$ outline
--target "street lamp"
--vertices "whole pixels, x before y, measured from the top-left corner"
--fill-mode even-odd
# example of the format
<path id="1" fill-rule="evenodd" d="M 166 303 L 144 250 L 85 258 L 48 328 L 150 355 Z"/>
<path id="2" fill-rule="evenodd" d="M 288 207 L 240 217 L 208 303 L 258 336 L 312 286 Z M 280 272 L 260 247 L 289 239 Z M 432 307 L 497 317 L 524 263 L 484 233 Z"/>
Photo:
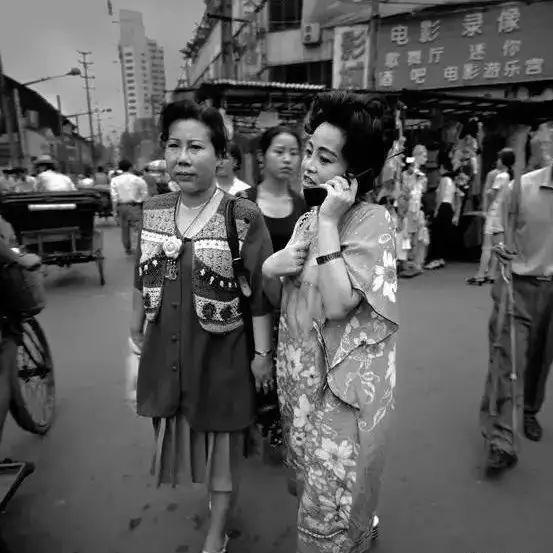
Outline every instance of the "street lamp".
<path id="1" fill-rule="evenodd" d="M 81 76 L 81 71 L 78 67 L 73 67 L 66 73 L 59 75 L 45 77 L 35 80 L 23 83 L 20 84 L 23 86 L 27 86 L 38 83 L 68 76 Z"/>

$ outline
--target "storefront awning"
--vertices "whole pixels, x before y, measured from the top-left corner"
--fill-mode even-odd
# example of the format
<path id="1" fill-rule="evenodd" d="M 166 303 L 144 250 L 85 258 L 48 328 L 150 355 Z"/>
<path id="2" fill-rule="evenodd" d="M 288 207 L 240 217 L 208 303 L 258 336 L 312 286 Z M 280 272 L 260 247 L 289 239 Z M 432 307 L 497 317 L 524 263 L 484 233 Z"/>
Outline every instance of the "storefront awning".
<path id="1" fill-rule="evenodd" d="M 390 104 L 400 102 L 405 105 L 407 117 L 417 119 L 431 118 L 440 112 L 441 116 L 465 120 L 475 117 L 483 120 L 500 119 L 504 122 L 534 124 L 553 119 L 553 100 L 545 101 L 537 101 L 493 98 L 450 92 L 407 90 L 384 92 L 373 92 L 359 89 L 358 93 L 384 99 Z M 224 80 L 203 83 L 196 92 L 196 97 L 199 102 L 210 98 L 216 106 L 224 107 L 230 116 L 251 116 L 262 111 L 273 110 L 285 116 L 301 116 L 306 110 L 313 96 L 328 89 L 322 85 L 311 84 Z"/>

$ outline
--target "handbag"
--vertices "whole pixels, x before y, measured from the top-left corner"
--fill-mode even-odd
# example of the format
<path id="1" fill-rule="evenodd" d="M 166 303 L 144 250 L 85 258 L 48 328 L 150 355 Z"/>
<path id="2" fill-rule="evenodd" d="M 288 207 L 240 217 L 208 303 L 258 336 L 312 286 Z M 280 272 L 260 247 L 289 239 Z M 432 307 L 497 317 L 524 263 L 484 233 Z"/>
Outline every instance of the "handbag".
<path id="1" fill-rule="evenodd" d="M 236 200 L 233 198 L 228 201 L 225 211 L 225 221 L 228 245 L 231 253 L 233 272 L 238 283 L 240 307 L 246 334 L 247 345 L 251 360 L 253 359 L 255 349 L 253 335 L 252 319 L 249 299 L 252 293 L 248 272 L 240 255 L 239 242 L 234 209 Z M 262 427 L 262 434 L 266 435 L 280 418 L 277 391 L 274 387 L 270 392 L 266 393 L 262 390 L 256 392 L 256 422 Z"/>

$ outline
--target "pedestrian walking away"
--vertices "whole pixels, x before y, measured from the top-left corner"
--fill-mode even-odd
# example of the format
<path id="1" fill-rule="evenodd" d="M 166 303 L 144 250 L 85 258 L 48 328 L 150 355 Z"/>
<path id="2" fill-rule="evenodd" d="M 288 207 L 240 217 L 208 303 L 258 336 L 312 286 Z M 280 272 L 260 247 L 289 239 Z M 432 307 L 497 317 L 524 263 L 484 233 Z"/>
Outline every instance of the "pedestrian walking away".
<path id="1" fill-rule="evenodd" d="M 272 254 L 270 238 L 261 213 L 255 204 L 244 199 L 236 199 L 216 187 L 216 167 L 226 154 L 226 136 L 224 122 L 218 110 L 184 101 L 167 105 L 160 117 L 168 172 L 180 191 L 153 196 L 144 207 L 140 246 L 137 256 L 131 339 L 141 352 L 137 385 L 137 414 L 152 418 L 155 432 L 155 450 L 152 470 L 159 484 L 186 485 L 194 483 L 205 483 L 209 494 L 210 522 L 203 548 L 204 553 L 225 553 L 228 540 L 228 521 L 236 500 L 246 432 L 254 421 L 255 388 L 268 392 L 274 385 L 271 342 L 272 309 L 263 292 L 261 267 L 266 258 Z M 233 201 L 234 220 L 244 267 L 249 276 L 251 321 L 246 321 L 240 306 L 240 294 L 227 234 L 226 216 L 228 203 Z"/>
<path id="2" fill-rule="evenodd" d="M 277 380 L 290 479 L 299 496 L 297 553 L 344 553 L 368 550 L 371 544 L 384 458 L 384 446 L 392 408 L 395 382 L 395 353 L 397 328 L 395 234 L 391 217 L 385 207 L 369 203 L 364 197 L 372 188 L 391 146 L 384 141 L 383 106 L 353 94 L 334 92 L 322 94 L 315 99 L 307 119 L 306 130 L 309 136 L 302 164 L 302 182 L 306 202 L 315 208 L 299 219 L 289 244 L 265 262 L 264 271 L 268 283 L 283 283 L 277 364 Z"/>
<path id="3" fill-rule="evenodd" d="M 497 275 L 497 257 L 492 254 L 493 239 L 492 236 L 492 225 L 501 197 L 501 191 L 514 179 L 514 171 L 515 155 L 513 150 L 508 147 L 500 151 L 497 161 L 497 167 L 495 172 L 490 172 L 489 179 L 486 183 L 487 187 L 484 196 L 484 211 L 486 219 L 484 230 L 482 249 L 479 268 L 477 274 L 471 278 L 467 279 L 467 283 L 473 285 L 480 285 L 488 281 L 493 282 Z"/>
<path id="4" fill-rule="evenodd" d="M 121 160 L 119 164 L 119 169 L 122 173 L 118 176 L 114 176 L 111 181 L 111 195 L 114 213 L 119 217 L 123 247 L 128 255 L 132 253 L 131 228 L 135 228 L 140 225 L 141 217 L 141 212 L 144 200 L 148 197 L 148 190 L 146 182 L 140 177 L 132 173 L 132 164 L 127 160 Z"/>
<path id="5" fill-rule="evenodd" d="M 505 281 L 499 277 L 492 288 L 493 309 L 489 325 L 490 363 L 481 405 L 481 428 L 490 445 L 487 465 L 488 473 L 497 473 L 515 464 L 518 459 L 516 448 L 516 427 L 522 427 L 527 438 L 536 442 L 542 438 L 542 428 L 536 417 L 544 402 L 546 382 L 553 358 L 553 192 L 552 166 L 547 167 L 522 175 L 514 225 L 514 253 L 506 252 L 502 242 L 506 227 L 504 220 L 515 190 L 513 183 L 502 190 L 490 227 L 499 251 L 505 257 L 511 257 L 512 291 L 514 302 L 514 332 L 510 332 L 508 324 L 499 325 L 498 320 L 508 320 L 503 315 L 501 298 L 504 293 Z M 513 362 L 517 370 L 516 378 L 517 386 L 513 394 L 511 370 Z M 509 354 L 514 345 L 516 359 Z"/>
<path id="6" fill-rule="evenodd" d="M 455 176 L 450 159 L 446 157 L 443 161 L 441 169 L 442 173 L 436 196 L 436 208 L 431 230 L 431 259 L 425 267 L 428 270 L 434 270 L 443 268 L 446 264 L 445 259 L 449 256 L 453 235 L 453 227 L 458 224 L 461 205 L 461 199 L 459 191 L 455 184 Z"/>

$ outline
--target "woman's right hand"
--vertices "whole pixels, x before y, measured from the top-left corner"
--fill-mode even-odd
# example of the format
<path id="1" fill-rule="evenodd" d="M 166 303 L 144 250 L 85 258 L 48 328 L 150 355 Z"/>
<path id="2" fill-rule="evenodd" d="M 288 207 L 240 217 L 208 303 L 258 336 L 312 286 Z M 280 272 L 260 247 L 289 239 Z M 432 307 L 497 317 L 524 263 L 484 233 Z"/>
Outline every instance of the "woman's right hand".
<path id="1" fill-rule="evenodd" d="M 290 244 L 283 249 L 275 253 L 264 262 L 263 269 L 263 274 L 269 278 L 277 278 L 287 276 L 293 276 L 297 275 L 302 271 L 307 255 L 309 248 L 309 242 L 296 242 L 298 243 Z"/>

